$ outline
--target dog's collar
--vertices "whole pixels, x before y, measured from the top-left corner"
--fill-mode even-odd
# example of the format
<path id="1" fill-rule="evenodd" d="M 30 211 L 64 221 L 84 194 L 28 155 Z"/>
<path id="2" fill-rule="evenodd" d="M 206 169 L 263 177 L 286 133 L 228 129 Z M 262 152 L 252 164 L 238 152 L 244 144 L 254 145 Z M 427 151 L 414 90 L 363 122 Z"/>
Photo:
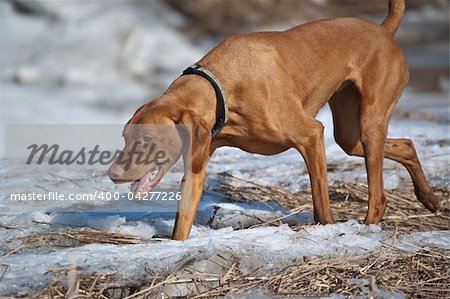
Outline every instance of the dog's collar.
<path id="1" fill-rule="evenodd" d="M 225 125 L 228 119 L 228 112 L 227 99 L 223 88 L 220 82 L 213 73 L 197 64 L 194 64 L 189 67 L 183 71 L 182 75 L 195 74 L 203 77 L 209 81 L 213 87 L 216 95 L 217 104 L 216 109 L 216 122 L 211 132 L 213 136 L 219 133 Z"/>

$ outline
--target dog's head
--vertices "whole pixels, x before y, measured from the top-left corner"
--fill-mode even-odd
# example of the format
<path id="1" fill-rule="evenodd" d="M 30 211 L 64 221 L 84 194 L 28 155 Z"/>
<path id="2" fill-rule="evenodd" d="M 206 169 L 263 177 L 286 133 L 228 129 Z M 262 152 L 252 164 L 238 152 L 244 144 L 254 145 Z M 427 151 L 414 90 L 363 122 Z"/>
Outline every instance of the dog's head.
<path id="1" fill-rule="evenodd" d="M 123 183 L 132 182 L 131 191 L 135 194 L 142 192 L 150 192 L 183 154 L 185 169 L 188 162 L 190 171 L 197 172 L 207 160 L 206 155 L 210 139 L 208 130 L 203 121 L 188 111 L 184 111 L 179 107 L 162 105 L 155 103 L 150 103 L 139 108 L 123 129 L 123 134 L 125 145 L 123 149 L 109 169 L 108 174 L 111 180 L 116 183 Z"/>

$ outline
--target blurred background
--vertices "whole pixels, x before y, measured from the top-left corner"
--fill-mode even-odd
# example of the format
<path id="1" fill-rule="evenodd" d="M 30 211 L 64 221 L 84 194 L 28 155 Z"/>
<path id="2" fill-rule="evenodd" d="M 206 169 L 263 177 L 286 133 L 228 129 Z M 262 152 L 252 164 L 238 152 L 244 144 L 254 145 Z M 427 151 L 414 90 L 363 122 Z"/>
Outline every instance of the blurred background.
<path id="1" fill-rule="evenodd" d="M 283 30 L 311 20 L 342 16 L 362 17 L 380 23 L 387 14 L 387 0 L 147 0 L 125 1 L 82 1 L 2 0 L 0 4 L 1 112 L 2 123 L 124 123 L 139 105 L 160 95 L 175 78 L 189 65 L 196 61 L 225 37 L 232 34 L 258 30 Z M 449 37 L 449 9 L 447 0 L 407 0 L 407 14 L 396 37 L 410 61 L 411 81 L 408 88 L 413 93 L 427 93 L 436 105 L 431 116 L 448 121 Z M 397 112 L 404 116 L 415 116 L 413 110 Z"/>

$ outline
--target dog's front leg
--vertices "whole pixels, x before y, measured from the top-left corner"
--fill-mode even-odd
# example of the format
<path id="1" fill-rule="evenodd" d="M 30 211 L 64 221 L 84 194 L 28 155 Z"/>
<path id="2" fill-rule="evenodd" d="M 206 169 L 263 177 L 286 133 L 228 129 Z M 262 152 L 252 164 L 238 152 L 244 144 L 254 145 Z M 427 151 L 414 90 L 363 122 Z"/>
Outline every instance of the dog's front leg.
<path id="1" fill-rule="evenodd" d="M 186 173 L 183 179 L 181 187 L 181 198 L 178 204 L 178 209 L 175 221 L 175 225 L 172 237 L 175 240 L 186 240 L 189 236 L 191 229 L 193 225 L 197 210 L 201 197 L 206 176 L 206 167 L 198 173 L 194 173 L 190 172 Z"/>

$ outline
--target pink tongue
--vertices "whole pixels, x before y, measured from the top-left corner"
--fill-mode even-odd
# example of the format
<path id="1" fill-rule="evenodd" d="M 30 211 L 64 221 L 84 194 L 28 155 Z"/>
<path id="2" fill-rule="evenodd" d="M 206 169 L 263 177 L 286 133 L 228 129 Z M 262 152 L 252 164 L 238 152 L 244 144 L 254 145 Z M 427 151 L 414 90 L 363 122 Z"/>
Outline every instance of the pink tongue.
<path id="1" fill-rule="evenodd" d="M 140 180 L 136 181 L 131 184 L 131 191 L 134 195 L 140 192 L 150 192 L 155 182 L 151 181 L 156 178 L 159 172 L 159 168 L 157 167 L 150 171 L 146 174 Z"/>

